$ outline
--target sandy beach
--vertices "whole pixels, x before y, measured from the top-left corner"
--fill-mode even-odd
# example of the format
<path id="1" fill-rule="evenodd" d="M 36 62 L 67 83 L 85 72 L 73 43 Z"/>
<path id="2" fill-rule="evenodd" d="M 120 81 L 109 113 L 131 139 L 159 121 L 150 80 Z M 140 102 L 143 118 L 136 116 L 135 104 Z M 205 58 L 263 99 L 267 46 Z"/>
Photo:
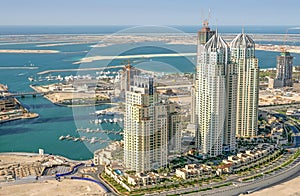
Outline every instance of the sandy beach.
<path id="1" fill-rule="evenodd" d="M 256 50 L 268 51 L 275 52 L 281 52 L 284 47 L 288 52 L 293 53 L 300 53 L 300 47 L 298 46 L 281 45 L 262 45 L 256 44 Z"/>
<path id="2" fill-rule="evenodd" d="M 300 176 L 298 176 L 298 177 L 294 179 L 283 183 L 266 189 L 261 190 L 248 195 L 255 196 L 296 196 L 300 195 L 300 185 L 299 187 L 300 181 Z"/>
<path id="3" fill-rule="evenodd" d="M 77 195 L 75 196 L 84 195 L 86 196 L 91 195 L 105 195 L 105 193 L 101 188 L 101 187 L 96 184 L 91 182 L 82 181 L 76 180 L 64 179 L 60 182 L 59 182 L 55 180 L 50 180 L 42 182 L 23 184 L 7 186 L 0 186 L 0 195 L 7 195 L 30 196 L 38 196 L 36 195 L 52 196 L 57 195 L 64 196 Z"/>
<path id="4" fill-rule="evenodd" d="M 58 43 L 44 44 L 37 45 L 37 47 L 48 47 L 61 46 L 74 45 L 87 44 L 90 42 L 72 42 L 68 43 Z"/>
<path id="5" fill-rule="evenodd" d="M 195 53 L 176 53 L 174 54 L 153 54 L 135 55 L 117 56 L 97 56 L 82 58 L 80 61 L 76 62 L 75 62 L 72 64 L 88 63 L 95 61 L 104 60 L 123 59 L 131 59 L 144 58 L 148 58 L 165 57 L 175 57 L 186 56 L 184 57 L 190 56 L 194 56 L 197 54 Z"/>
<path id="6" fill-rule="evenodd" d="M 0 53 L 15 53 L 19 54 L 17 53 L 28 54 L 46 54 L 59 53 L 59 51 L 55 50 L 15 50 L 17 49 L 13 50 L 6 50 L 2 49 L 1 51 L 0 49 Z"/>

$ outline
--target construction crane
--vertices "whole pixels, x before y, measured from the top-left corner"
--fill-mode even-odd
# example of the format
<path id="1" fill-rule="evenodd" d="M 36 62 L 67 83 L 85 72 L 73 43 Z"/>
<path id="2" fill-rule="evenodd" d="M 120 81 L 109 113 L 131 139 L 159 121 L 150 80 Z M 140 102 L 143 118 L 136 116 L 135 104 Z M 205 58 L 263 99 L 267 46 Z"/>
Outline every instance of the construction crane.
<path id="1" fill-rule="evenodd" d="M 287 51 L 287 45 L 286 47 L 288 33 L 288 29 L 287 28 L 284 38 L 284 42 L 282 46 L 281 45 L 280 49 L 282 53 L 286 53 Z"/>
<path id="2" fill-rule="evenodd" d="M 202 10 L 201 13 L 202 11 L 201 15 L 203 19 L 203 27 L 207 27 L 205 28 L 209 27 L 209 21 L 211 17 L 211 11 L 209 8 L 208 15 L 205 19 L 203 12 Z"/>
<path id="3" fill-rule="evenodd" d="M 129 91 L 131 79 L 131 68 L 132 68 L 130 60 L 129 59 L 127 65 L 125 65 L 126 73 L 127 71 L 126 75 L 126 79 L 127 81 L 126 82 L 127 86 L 126 87 L 126 91 Z"/>

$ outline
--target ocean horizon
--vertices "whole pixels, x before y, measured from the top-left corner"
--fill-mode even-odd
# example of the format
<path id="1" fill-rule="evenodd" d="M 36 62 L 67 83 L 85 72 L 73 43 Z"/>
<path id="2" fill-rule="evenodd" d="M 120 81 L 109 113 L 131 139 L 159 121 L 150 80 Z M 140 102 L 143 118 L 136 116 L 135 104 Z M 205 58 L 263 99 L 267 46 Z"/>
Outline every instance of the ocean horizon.
<path id="1" fill-rule="evenodd" d="M 117 32 L 128 28 L 145 26 L 146 27 L 167 27 L 174 28 L 186 33 L 195 33 L 201 29 L 202 25 L 200 22 L 199 25 L 0 25 L 0 35 L 24 35 L 47 34 L 109 34 Z M 241 33 L 243 28 L 248 34 L 300 34 L 300 25 L 284 25 L 276 26 L 272 25 L 268 26 L 258 25 L 211 25 L 211 29 L 217 29 L 221 33 L 232 34 Z"/>

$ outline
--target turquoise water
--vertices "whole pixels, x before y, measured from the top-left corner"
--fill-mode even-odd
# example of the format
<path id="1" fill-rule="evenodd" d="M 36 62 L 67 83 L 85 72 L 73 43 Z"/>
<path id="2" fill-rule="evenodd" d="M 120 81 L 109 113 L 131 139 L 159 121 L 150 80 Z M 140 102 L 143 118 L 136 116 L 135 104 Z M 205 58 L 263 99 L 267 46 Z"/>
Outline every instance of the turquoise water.
<path id="1" fill-rule="evenodd" d="M 98 148 L 102 148 L 107 144 L 86 144 L 78 142 L 57 140 L 62 135 L 70 135 L 79 137 L 79 134 L 75 132 L 76 128 L 99 128 L 99 126 L 90 124 L 90 120 L 94 120 L 95 116 L 88 115 L 94 111 L 110 107 L 106 105 L 95 107 L 77 108 L 75 109 L 57 106 L 42 97 L 28 97 L 20 100 L 24 106 L 33 112 L 40 114 L 40 118 L 29 120 L 22 120 L 5 123 L 0 125 L 0 152 L 38 152 L 38 148 L 43 148 L 46 153 L 50 153 L 62 155 L 72 159 L 87 159 L 92 158 L 92 152 Z M 109 60 L 97 61 L 80 65 L 72 64 L 84 56 L 101 55 L 117 55 L 175 53 L 191 53 L 196 51 L 196 46 L 180 45 L 168 45 L 161 43 L 140 43 L 135 45 L 129 44 L 117 45 L 94 49 L 90 47 L 93 43 L 88 44 L 45 47 L 37 47 L 37 44 L 16 44 L 8 45 L 0 44 L 0 49 L 40 49 L 59 50 L 61 53 L 53 54 L 0 54 L 0 66 L 29 66 L 31 63 L 40 68 L 36 70 L 0 70 L 0 83 L 7 84 L 12 91 L 32 91 L 28 77 L 35 76 L 37 72 L 52 69 L 64 69 L 90 67 L 101 67 L 109 65 L 117 65 L 124 64 L 124 60 Z M 170 72 L 174 71 L 185 72 L 194 72 L 195 57 L 159 57 L 148 59 L 132 59 L 133 65 L 146 69 L 164 72 Z M 261 68 L 274 68 L 277 52 L 256 51 L 259 59 Z M 86 134 L 87 137 L 100 137 L 104 139 L 119 140 L 121 136 L 101 134 Z M 122 126 L 121 124 L 109 125 L 111 124 L 104 124 L 102 129 L 119 130 Z M 296 57 L 294 65 L 300 65 L 300 54 L 292 54 Z M 68 75 L 76 73 L 62 73 L 61 75 Z"/>

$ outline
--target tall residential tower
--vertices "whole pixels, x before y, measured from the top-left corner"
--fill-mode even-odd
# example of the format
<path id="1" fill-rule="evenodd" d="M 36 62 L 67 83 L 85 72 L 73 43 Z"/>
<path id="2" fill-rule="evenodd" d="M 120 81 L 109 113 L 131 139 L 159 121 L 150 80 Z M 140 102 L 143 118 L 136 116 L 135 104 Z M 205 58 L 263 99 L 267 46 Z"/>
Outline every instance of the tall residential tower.
<path id="1" fill-rule="evenodd" d="M 230 51 L 227 44 L 218 33 L 214 33 L 204 46 L 201 42 L 198 42 L 198 49 L 196 83 L 196 118 L 197 124 L 196 145 L 200 152 L 209 157 L 214 157 L 222 154 L 225 146 L 230 150 L 235 150 L 235 129 L 236 117 L 235 119 L 236 98 L 237 78 L 235 66 L 230 63 Z"/>
<path id="2" fill-rule="evenodd" d="M 201 52 L 202 48 L 216 32 L 210 29 L 209 24 L 207 20 L 204 20 L 202 28 L 199 32 L 198 30 L 197 44 L 198 48 L 197 46 L 198 55 Z M 191 123 L 194 125 L 198 124 L 197 123 L 197 119 L 196 110 L 197 106 L 196 95 L 198 91 L 198 81 L 197 74 L 196 77 L 194 79 L 194 87 L 193 85 L 191 96 L 192 96 L 191 113 Z M 196 69 L 198 69 L 198 66 L 196 66 Z M 197 70 L 196 71 L 197 73 Z"/>
<path id="3" fill-rule="evenodd" d="M 258 113 L 259 79 L 259 75 L 258 60 L 255 56 L 255 44 L 251 37 L 243 33 L 237 36 L 230 44 L 231 52 L 231 60 L 233 64 L 237 67 L 238 73 L 237 101 L 237 119 L 236 124 L 237 136 L 242 137 L 252 137 L 257 135 L 258 127 L 257 123 L 258 119 Z"/>
<path id="4" fill-rule="evenodd" d="M 155 91 L 153 79 L 152 77 L 142 76 L 134 76 L 132 84 L 126 93 L 125 105 L 126 109 L 124 125 L 124 162 L 127 169 L 139 172 L 144 172 L 149 171 L 152 169 L 156 169 L 167 164 L 167 154 L 168 148 L 167 143 L 168 121 L 168 106 L 158 100 L 158 95 Z"/>

